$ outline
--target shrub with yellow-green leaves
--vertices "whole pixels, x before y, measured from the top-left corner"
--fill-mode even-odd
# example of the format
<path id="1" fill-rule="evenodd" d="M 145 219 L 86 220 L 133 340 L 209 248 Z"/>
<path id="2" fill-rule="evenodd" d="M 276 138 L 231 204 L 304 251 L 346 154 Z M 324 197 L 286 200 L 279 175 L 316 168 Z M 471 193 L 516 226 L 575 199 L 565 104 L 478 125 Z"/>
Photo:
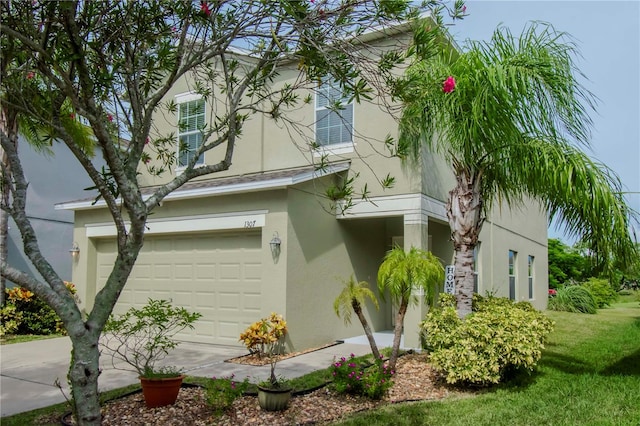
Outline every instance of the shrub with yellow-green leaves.
<path id="1" fill-rule="evenodd" d="M 515 303 L 505 298 L 489 297 L 485 298 L 477 297 L 474 301 L 474 311 L 463 320 L 457 316 L 454 298 L 448 295 L 442 298 L 440 306 L 431 310 L 421 325 L 423 347 L 431 351 L 430 358 L 434 367 L 444 375 L 448 383 L 452 384 L 485 386 L 498 383 L 510 372 L 517 369 L 533 370 L 542 353 L 546 337 L 553 330 L 553 322 L 526 302 Z"/>
<path id="2" fill-rule="evenodd" d="M 276 313 L 272 313 L 268 318 L 264 318 L 250 325 L 240 336 L 239 340 L 245 344 L 250 353 L 260 355 L 272 355 L 274 349 L 288 331 L 286 322 L 282 316 Z"/>
<path id="3" fill-rule="evenodd" d="M 20 287 L 14 287 L 5 290 L 6 296 L 6 304 L 0 311 L 0 319 L 3 323 L 0 327 L 0 336 L 7 334 L 28 335 L 33 334 L 37 335 L 66 334 L 62 321 L 51 307 L 43 300 L 27 289 Z M 77 291 L 73 283 L 69 282 L 65 282 L 66 287 L 78 303 Z"/>

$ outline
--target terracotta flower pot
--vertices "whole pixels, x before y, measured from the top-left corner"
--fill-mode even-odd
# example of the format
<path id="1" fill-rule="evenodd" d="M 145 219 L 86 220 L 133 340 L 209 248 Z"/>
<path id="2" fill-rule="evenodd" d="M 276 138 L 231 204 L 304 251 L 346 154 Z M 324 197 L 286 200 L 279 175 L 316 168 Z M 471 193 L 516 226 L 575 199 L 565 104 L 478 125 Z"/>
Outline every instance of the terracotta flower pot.
<path id="1" fill-rule="evenodd" d="M 183 380 L 185 376 L 181 374 L 180 376 L 164 378 L 148 378 L 140 377 L 141 385 L 147 408 L 154 408 L 174 404 L 176 400 Z"/>
<path id="2" fill-rule="evenodd" d="M 279 389 L 266 388 L 258 385 L 258 401 L 261 408 L 268 411 L 281 411 L 287 408 L 291 395 L 291 388 Z"/>

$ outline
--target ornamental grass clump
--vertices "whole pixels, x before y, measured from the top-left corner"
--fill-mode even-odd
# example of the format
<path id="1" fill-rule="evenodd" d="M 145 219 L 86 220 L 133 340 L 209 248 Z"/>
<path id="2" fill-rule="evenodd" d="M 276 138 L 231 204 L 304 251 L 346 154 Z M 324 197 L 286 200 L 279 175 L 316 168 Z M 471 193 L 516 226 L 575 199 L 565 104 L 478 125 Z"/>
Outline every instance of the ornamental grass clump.
<path id="1" fill-rule="evenodd" d="M 596 314 L 598 305 L 594 297 L 590 291 L 585 287 L 577 285 L 571 285 L 557 289 L 555 297 L 549 299 L 548 306 L 549 310 L 577 313 Z"/>
<path id="2" fill-rule="evenodd" d="M 333 363 L 331 367 L 333 379 L 333 385 L 336 392 L 343 394 L 362 395 L 375 400 L 379 400 L 386 394 L 393 384 L 393 375 L 396 373 L 384 362 L 382 358 L 377 358 L 374 365 L 365 365 L 361 359 L 356 358 L 354 354 L 350 354 L 349 359 L 342 357 Z"/>
<path id="3" fill-rule="evenodd" d="M 532 371 L 542 354 L 546 337 L 553 330 L 553 322 L 526 302 L 514 303 L 508 299 L 491 297 L 484 298 L 478 297 L 474 306 L 474 311 L 463 320 L 457 316 L 454 296 L 442 295 L 440 306 L 430 311 L 421 326 L 421 335 L 423 346 L 431 352 L 430 359 L 435 369 L 444 375 L 448 383 L 462 385 L 485 386 L 498 383 L 506 378 L 510 372 L 521 369 Z"/>

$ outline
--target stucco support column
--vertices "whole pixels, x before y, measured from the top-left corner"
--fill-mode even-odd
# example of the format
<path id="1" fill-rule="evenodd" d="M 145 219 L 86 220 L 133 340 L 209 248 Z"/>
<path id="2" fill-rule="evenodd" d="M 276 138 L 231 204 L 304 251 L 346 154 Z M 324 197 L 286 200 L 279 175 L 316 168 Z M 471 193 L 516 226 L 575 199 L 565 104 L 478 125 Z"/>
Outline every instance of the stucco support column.
<path id="1" fill-rule="evenodd" d="M 404 248 L 407 252 L 412 246 L 424 250 L 429 250 L 428 215 L 422 213 L 404 214 Z M 424 320 L 428 308 L 424 301 L 423 293 L 414 290 L 413 294 L 417 295 L 420 303 L 416 306 L 409 306 L 404 321 L 404 348 L 420 349 L 419 332 L 419 323 Z"/>

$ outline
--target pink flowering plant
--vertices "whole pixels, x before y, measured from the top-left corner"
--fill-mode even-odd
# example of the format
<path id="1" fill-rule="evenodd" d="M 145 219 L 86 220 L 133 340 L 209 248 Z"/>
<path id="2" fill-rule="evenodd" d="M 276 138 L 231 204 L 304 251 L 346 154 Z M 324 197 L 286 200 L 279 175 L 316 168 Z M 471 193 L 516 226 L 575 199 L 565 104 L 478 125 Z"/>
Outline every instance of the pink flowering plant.
<path id="1" fill-rule="evenodd" d="M 233 403 L 238 397 L 242 396 L 249 386 L 249 379 L 247 378 L 240 382 L 234 380 L 235 377 L 233 373 L 231 376 L 218 378 L 214 377 L 207 381 L 205 386 L 207 403 L 213 409 L 214 413 L 219 415 L 230 409 Z"/>
<path id="2" fill-rule="evenodd" d="M 350 354 L 350 358 L 342 357 L 331 365 L 334 389 L 339 393 L 345 393 L 357 395 L 363 395 L 369 398 L 377 400 L 382 398 L 393 384 L 393 376 L 395 372 L 390 369 L 384 362 L 382 358 L 376 360 L 375 365 L 367 365 L 361 358 L 356 358 L 354 354 Z"/>

